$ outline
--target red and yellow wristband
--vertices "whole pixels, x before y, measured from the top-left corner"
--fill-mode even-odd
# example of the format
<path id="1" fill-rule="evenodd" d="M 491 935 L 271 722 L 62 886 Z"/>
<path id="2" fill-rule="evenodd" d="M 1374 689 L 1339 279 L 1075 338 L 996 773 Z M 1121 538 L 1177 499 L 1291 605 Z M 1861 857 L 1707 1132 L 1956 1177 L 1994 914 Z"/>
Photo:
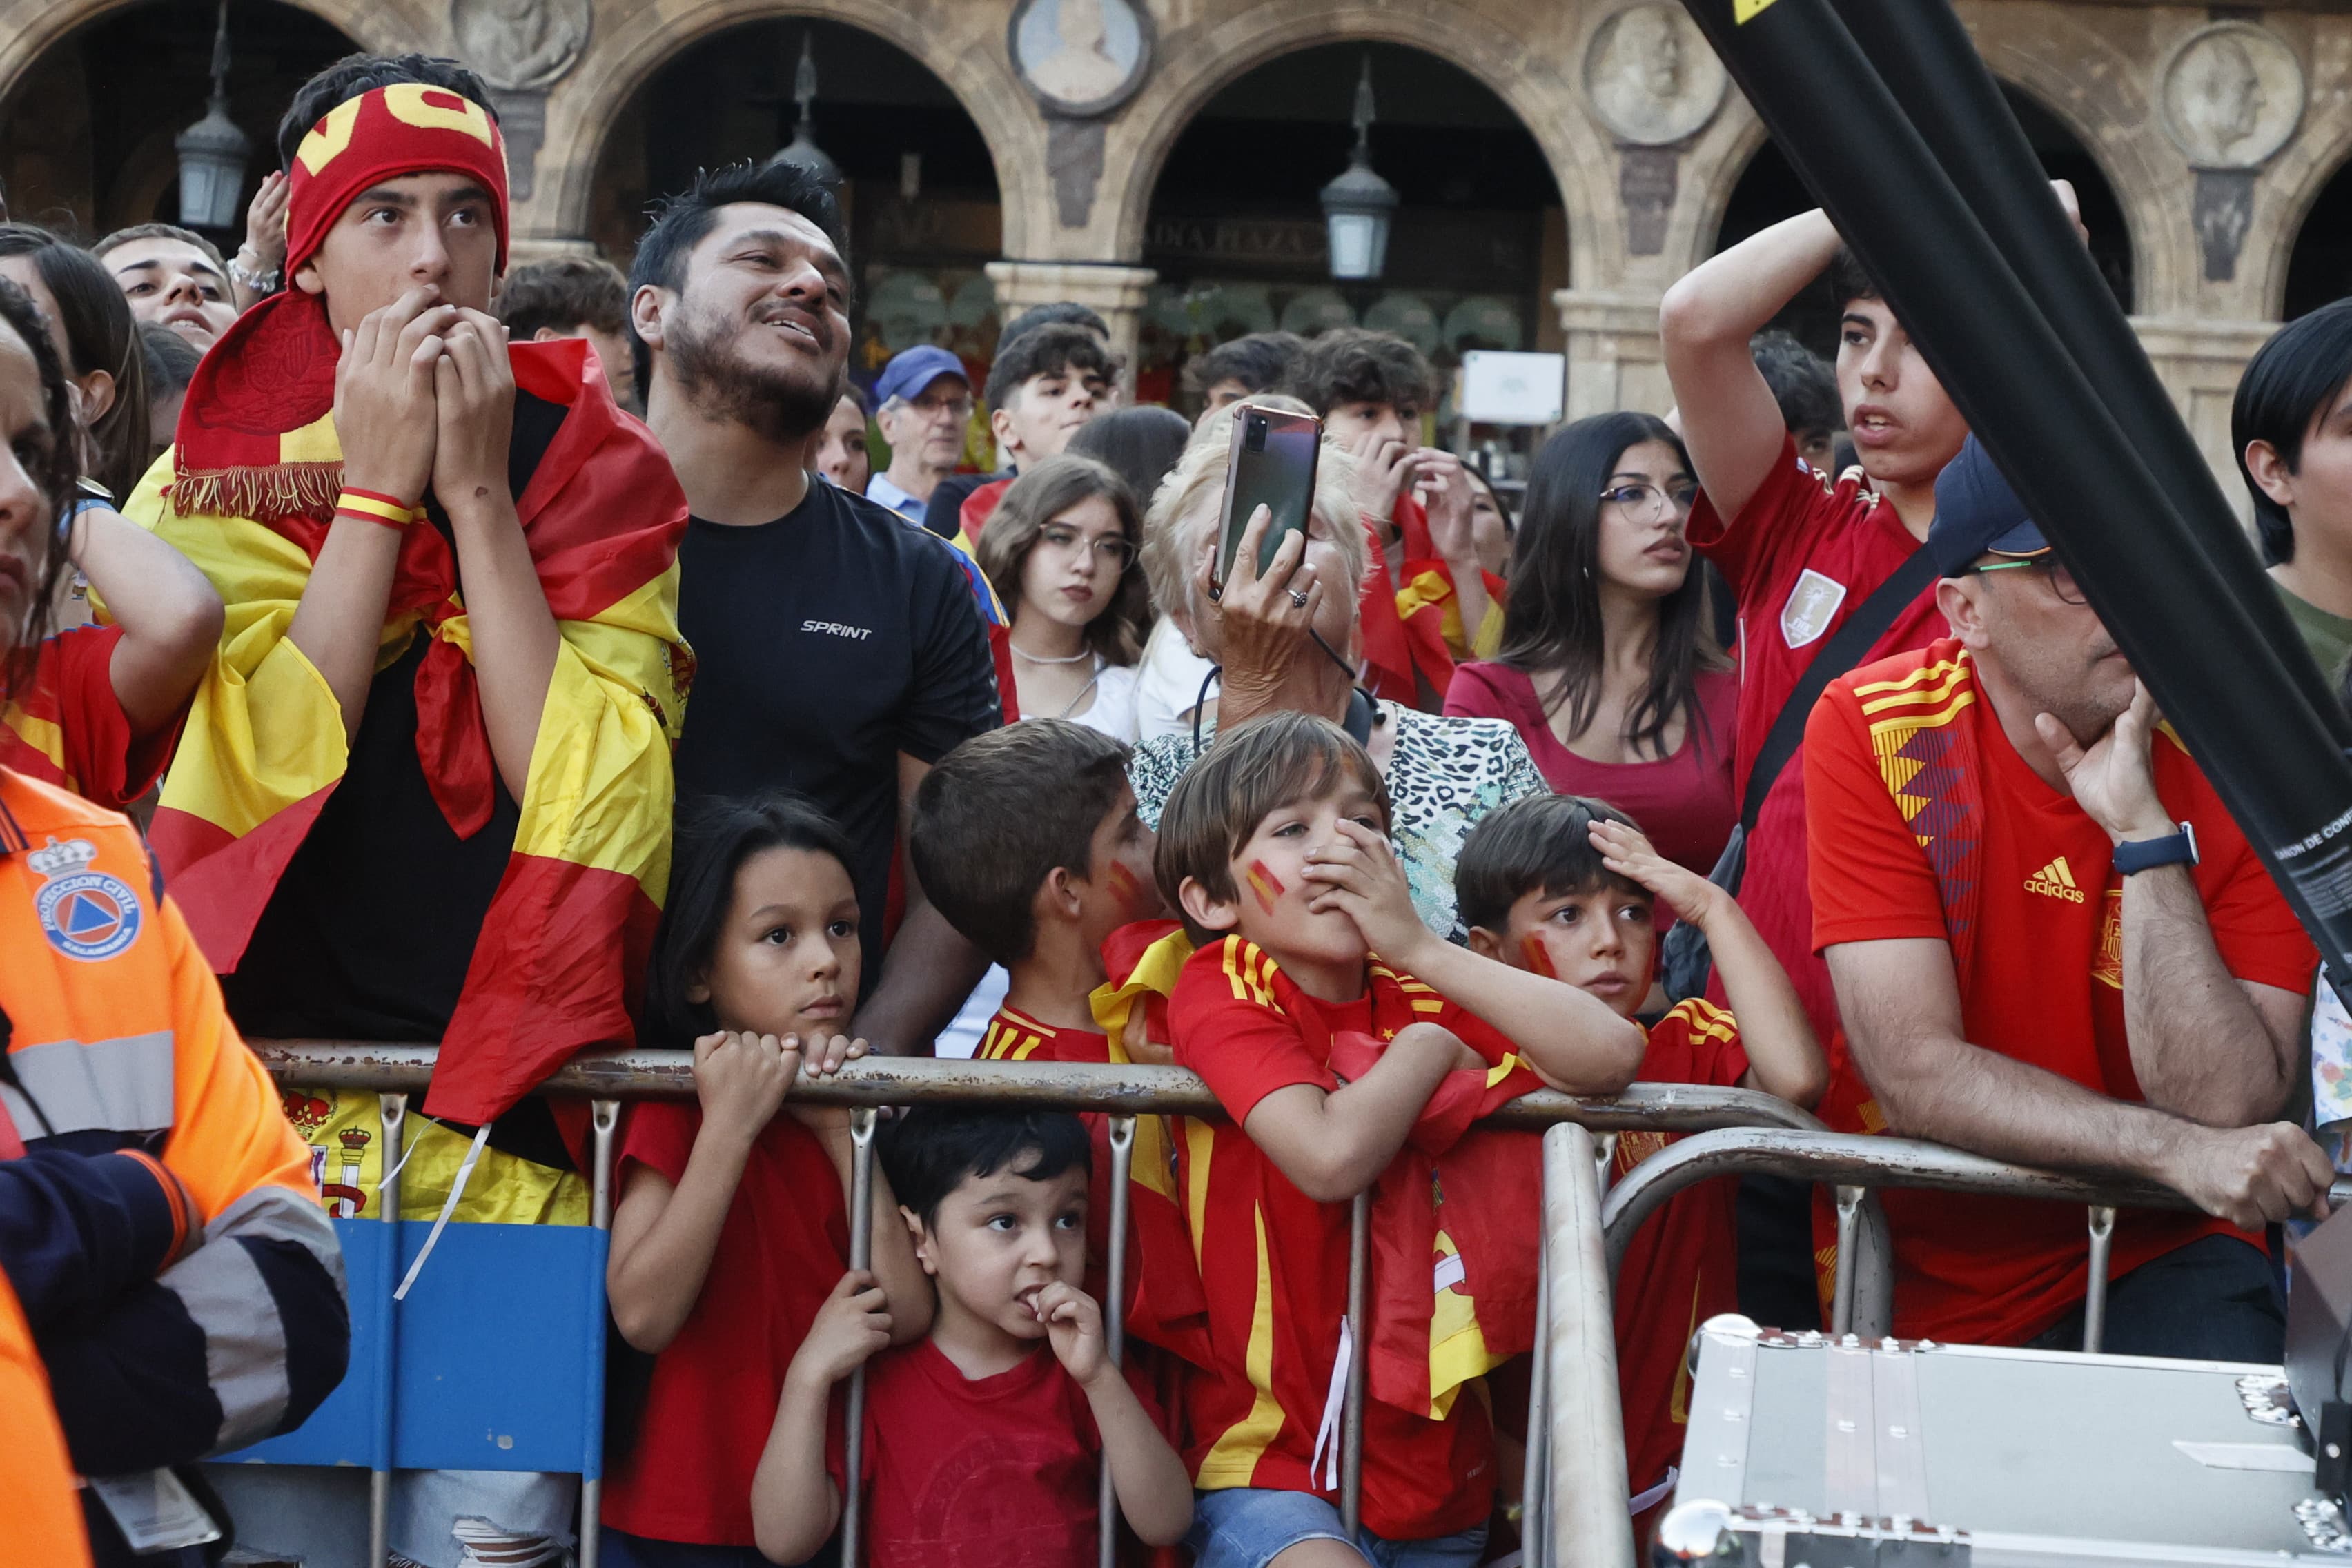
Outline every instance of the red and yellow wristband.
<path id="1" fill-rule="evenodd" d="M 376 523 L 395 530 L 401 530 L 426 515 L 421 507 L 411 507 L 392 497 L 376 492 L 347 487 L 341 490 L 336 507 L 336 515 Z"/>

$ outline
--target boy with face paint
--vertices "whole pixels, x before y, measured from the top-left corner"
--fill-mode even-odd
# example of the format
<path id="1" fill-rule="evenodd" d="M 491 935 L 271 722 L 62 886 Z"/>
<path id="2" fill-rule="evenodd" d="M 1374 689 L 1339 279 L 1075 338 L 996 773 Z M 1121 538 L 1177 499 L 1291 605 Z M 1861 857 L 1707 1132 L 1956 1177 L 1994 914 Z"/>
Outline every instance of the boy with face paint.
<path id="1" fill-rule="evenodd" d="M 1009 973 L 1005 997 L 985 1026 L 976 1056 L 982 1060 L 1123 1064 L 1168 1059 L 1164 1047 L 1147 1047 L 1143 1029 L 1108 1028 L 1097 1016 L 1097 994 L 1108 987 L 1112 957 L 1123 973 L 1152 942 L 1174 931 L 1152 873 L 1153 834 L 1142 823 L 1126 775 L 1127 745 L 1070 721 L 1041 718 L 967 740 L 932 769 L 914 795 L 909 853 L 936 909 Z M 1167 1182 L 1167 1122 L 1149 1115 L 1137 1121 L 1130 1232 L 1139 1259 L 1147 1248 L 1187 1246 Z M 1088 1212 L 1089 1251 L 1097 1267 L 1087 1288 L 1098 1295 L 1105 1285 L 1099 1261 L 1108 1258 L 1110 1160 L 1106 1116 L 1087 1114 L 1098 1200 Z M 1129 1271 L 1131 1312 L 1143 1285 L 1140 1268 Z M 1121 1014 L 1142 1026 L 1146 1008 Z"/>
<path id="2" fill-rule="evenodd" d="M 1201 949 L 1185 963 L 1168 1007 L 1176 1063 L 1200 1073 L 1230 1121 L 1192 1126 L 1179 1148 L 1205 1308 L 1207 1348 L 1185 1390 L 1198 1502 L 1190 1544 L 1201 1568 L 1281 1561 L 1314 1568 L 1373 1560 L 1442 1568 L 1481 1563 L 1497 1462 L 1486 1403 L 1471 1385 L 1533 1340 L 1535 1141 L 1472 1129 L 1474 1119 L 1542 1084 L 1580 1094 L 1613 1094 L 1633 1079 L 1643 1031 L 1587 992 L 1450 944 L 1420 921 L 1391 846 L 1388 790 L 1363 747 L 1329 721 L 1286 710 L 1225 731 L 1174 787 L 1161 817 L 1154 870 Z M 1447 1259 L 1433 1274 L 1381 1279 L 1361 1330 L 1368 1342 L 1360 1529 L 1350 1538 L 1338 1509 L 1337 1439 L 1322 1413 L 1335 1406 L 1346 1363 L 1339 1326 L 1346 1310 L 1351 1200 L 1370 1192 L 1374 1255 Z"/>
<path id="3" fill-rule="evenodd" d="M 1638 1080 L 1757 1089 L 1810 1110 L 1827 1084 L 1827 1062 L 1790 979 L 1732 897 L 1709 880 L 1657 854 L 1633 821 L 1611 805 L 1570 795 L 1525 797 L 1488 814 L 1465 842 L 1456 869 L 1456 890 L 1472 952 L 1574 985 L 1631 1020 L 1653 988 L 1658 937 L 1654 908 L 1659 900 L 1707 935 L 1731 1010 L 1692 997 L 1649 1027 Z M 1616 1322 L 1629 1478 L 1639 1513 L 1664 1498 L 1665 1479 L 1682 1447 L 1690 1390 L 1683 1353 L 1696 1322 L 1737 1309 L 1732 1183 L 1711 1181 L 1679 1197 L 1634 1237 L 1617 1279 Z M 1620 1177 L 1672 1140 L 1665 1133 L 1621 1134 L 1614 1159 Z"/>
<path id="4" fill-rule="evenodd" d="M 644 969 L 667 874 L 671 773 L 688 656 L 675 626 L 675 553 L 687 510 L 667 462 L 644 428 L 620 417 L 584 342 L 513 343 L 488 310 L 507 258 L 505 153 L 485 85 L 450 61 L 355 56 L 300 89 L 278 136 L 289 177 L 287 289 L 237 319 L 191 382 L 174 442 L 124 509 L 203 570 L 228 607 L 219 655 L 194 697 L 152 832 L 157 852 L 239 1026 L 257 1036 L 441 1042 L 425 1115 L 412 1117 L 402 1184 L 411 1216 L 457 1218 L 587 1219 L 587 1193 L 533 1084 L 581 1049 L 634 1042 L 629 993 Z M 570 1479 L 468 1477 L 453 1484 L 404 1478 L 394 1501 L 394 1547 L 436 1568 L 460 1555 L 457 1517 L 490 1519 L 508 1546 L 568 1531 Z M 302 1128 L 331 1157 L 377 1123 L 373 1095 L 348 1094 Z M 341 1212 L 374 1218 L 383 1151 L 369 1142 Z"/>

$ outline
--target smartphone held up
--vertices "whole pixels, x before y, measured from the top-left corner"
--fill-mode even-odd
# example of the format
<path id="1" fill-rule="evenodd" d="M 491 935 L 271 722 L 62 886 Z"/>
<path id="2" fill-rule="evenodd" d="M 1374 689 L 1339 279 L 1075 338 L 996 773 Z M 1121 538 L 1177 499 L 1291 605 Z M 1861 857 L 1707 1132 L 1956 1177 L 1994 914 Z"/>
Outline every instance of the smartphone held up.
<path id="1" fill-rule="evenodd" d="M 1290 533 L 1305 531 L 1313 500 L 1322 433 L 1320 421 L 1312 416 L 1244 403 L 1235 410 L 1224 500 L 1218 574 L 1220 583 L 1229 578 L 1240 542 L 1254 512 L 1264 505 L 1271 518 L 1260 545 L 1256 569 L 1263 574 Z"/>

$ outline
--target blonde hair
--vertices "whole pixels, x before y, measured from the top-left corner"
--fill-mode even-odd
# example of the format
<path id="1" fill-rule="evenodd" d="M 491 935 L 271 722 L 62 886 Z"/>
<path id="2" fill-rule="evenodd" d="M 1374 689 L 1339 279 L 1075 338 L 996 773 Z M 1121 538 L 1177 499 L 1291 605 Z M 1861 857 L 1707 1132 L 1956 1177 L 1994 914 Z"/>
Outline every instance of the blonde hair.
<path id="1" fill-rule="evenodd" d="M 1198 607 L 1192 596 L 1199 567 L 1216 549 L 1222 521 L 1221 503 L 1229 467 L 1233 424 L 1239 408 L 1257 406 L 1311 416 L 1314 411 L 1297 399 L 1279 395 L 1261 395 L 1217 411 L 1204 419 L 1154 496 L 1144 523 L 1141 559 L 1156 611 L 1161 616 L 1181 615 L 1186 624 L 1198 625 Z M 1312 508 L 1329 531 L 1331 545 L 1339 552 L 1349 584 L 1360 584 L 1368 568 L 1368 549 L 1353 486 L 1356 471 L 1353 457 L 1326 439 L 1318 455 Z"/>

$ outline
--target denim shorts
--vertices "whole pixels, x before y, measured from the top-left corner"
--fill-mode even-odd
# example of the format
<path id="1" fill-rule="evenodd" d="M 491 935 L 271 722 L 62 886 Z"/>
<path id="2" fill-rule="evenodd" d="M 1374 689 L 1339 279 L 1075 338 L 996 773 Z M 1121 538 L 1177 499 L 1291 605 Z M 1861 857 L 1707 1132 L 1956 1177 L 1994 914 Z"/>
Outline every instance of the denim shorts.
<path id="1" fill-rule="evenodd" d="M 1194 1521 L 1183 1542 L 1194 1554 L 1194 1568 L 1262 1568 L 1287 1547 L 1307 1540 L 1348 1541 L 1337 1506 L 1312 1494 L 1273 1489 L 1232 1489 L 1195 1493 Z M 1482 1561 L 1487 1531 L 1483 1525 L 1465 1532 L 1424 1541 L 1390 1542 L 1360 1529 L 1352 1544 L 1376 1568 L 1476 1568 Z"/>

